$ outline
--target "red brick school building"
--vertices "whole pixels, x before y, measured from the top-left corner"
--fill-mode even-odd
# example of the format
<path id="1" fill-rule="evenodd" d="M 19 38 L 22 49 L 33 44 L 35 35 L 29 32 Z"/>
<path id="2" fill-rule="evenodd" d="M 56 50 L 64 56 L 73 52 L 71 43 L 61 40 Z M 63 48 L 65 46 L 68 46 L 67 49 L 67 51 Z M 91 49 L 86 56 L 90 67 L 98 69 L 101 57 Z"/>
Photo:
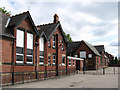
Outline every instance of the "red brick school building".
<path id="1" fill-rule="evenodd" d="M 108 54 L 106 56 L 104 45 L 100 45 L 94 46 L 87 42 L 83 40 L 82 41 L 78 41 L 68 42 L 64 34 L 64 31 L 60 22 L 57 14 L 54 15 L 54 19 L 52 23 L 41 25 L 36 26 L 33 21 L 29 11 L 23 13 L 12 16 L 11 17 L 6 15 L 1 12 L 0 11 L 0 15 L 2 18 L 2 26 L 0 26 L 3 30 L 0 30 L 1 34 L 0 40 L 2 44 L 2 48 L 1 52 L 2 56 L 2 82 L 3 84 L 8 83 L 14 84 L 15 83 L 22 83 L 26 82 L 30 80 L 42 80 L 46 78 L 52 78 L 58 76 L 66 75 L 74 73 L 78 70 L 82 71 L 84 70 L 95 69 L 99 69 L 103 68 L 108 67 L 108 63 L 109 59 Z M 22 82 L 23 80 L 24 78 L 24 82 Z"/>

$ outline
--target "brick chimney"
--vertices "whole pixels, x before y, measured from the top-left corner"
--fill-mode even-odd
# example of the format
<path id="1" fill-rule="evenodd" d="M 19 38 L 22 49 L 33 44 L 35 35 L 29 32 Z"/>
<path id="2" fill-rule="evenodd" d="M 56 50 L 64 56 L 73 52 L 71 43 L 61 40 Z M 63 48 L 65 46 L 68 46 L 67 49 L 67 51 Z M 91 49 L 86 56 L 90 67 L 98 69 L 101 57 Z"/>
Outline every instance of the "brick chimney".
<path id="1" fill-rule="evenodd" d="M 58 23 L 59 21 L 59 17 L 56 13 L 54 16 L 54 20 L 53 23 Z"/>

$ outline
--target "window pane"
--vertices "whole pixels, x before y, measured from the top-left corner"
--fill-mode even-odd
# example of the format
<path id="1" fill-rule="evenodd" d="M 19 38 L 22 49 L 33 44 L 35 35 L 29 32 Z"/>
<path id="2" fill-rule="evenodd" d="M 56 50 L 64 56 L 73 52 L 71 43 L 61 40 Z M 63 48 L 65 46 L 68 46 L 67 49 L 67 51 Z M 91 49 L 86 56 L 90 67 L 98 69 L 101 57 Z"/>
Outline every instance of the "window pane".
<path id="1" fill-rule="evenodd" d="M 86 58 L 86 51 L 80 51 L 80 58 Z"/>
<path id="2" fill-rule="evenodd" d="M 53 64 L 55 64 L 55 55 L 53 55 Z"/>
<path id="3" fill-rule="evenodd" d="M 55 41 L 55 36 L 53 36 L 53 41 Z"/>
<path id="4" fill-rule="evenodd" d="M 75 65 L 75 61 L 73 59 L 73 67 Z"/>
<path id="5" fill-rule="evenodd" d="M 50 64 L 50 56 L 48 56 L 48 64 Z"/>
<path id="6" fill-rule="evenodd" d="M 23 56 L 21 55 L 16 55 L 16 61 L 23 61 Z"/>
<path id="7" fill-rule="evenodd" d="M 27 62 L 32 62 L 32 57 L 28 56 L 27 57 Z"/>
<path id="8" fill-rule="evenodd" d="M 65 56 L 62 56 L 62 63 L 65 63 Z"/>
<path id="9" fill-rule="evenodd" d="M 71 59 L 69 59 L 69 65 L 71 65 Z"/>
<path id="10" fill-rule="evenodd" d="M 44 56 L 44 51 L 39 51 L 39 56 Z"/>
<path id="11" fill-rule="evenodd" d="M 40 58 L 40 62 L 44 62 L 44 58 Z"/>
<path id="12" fill-rule="evenodd" d="M 23 50 L 25 50 L 21 47 L 16 47 L 16 53 L 23 54 Z"/>
<path id="13" fill-rule="evenodd" d="M 92 54 L 88 54 L 88 58 L 92 58 Z"/>
<path id="14" fill-rule="evenodd" d="M 33 50 L 31 49 L 27 49 L 27 55 L 33 55 Z"/>
<path id="15" fill-rule="evenodd" d="M 24 47 L 24 32 L 20 30 L 17 29 L 17 33 L 16 42 L 16 46 L 20 47 Z"/>
<path id="16" fill-rule="evenodd" d="M 45 38 L 41 37 L 39 43 L 40 41 L 39 48 L 40 46 L 39 50 L 41 51 L 44 51 L 44 39 Z"/>
<path id="17" fill-rule="evenodd" d="M 27 49 L 33 49 L 33 34 L 27 33 Z"/>

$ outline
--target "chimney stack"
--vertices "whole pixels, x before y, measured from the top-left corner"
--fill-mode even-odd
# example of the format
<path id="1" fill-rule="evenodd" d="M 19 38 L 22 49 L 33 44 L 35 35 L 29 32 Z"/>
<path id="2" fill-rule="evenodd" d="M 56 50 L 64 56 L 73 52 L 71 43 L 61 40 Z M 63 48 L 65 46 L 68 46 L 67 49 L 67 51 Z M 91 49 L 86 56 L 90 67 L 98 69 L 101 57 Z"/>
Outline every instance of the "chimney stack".
<path id="1" fill-rule="evenodd" d="M 53 23 L 58 23 L 59 22 L 59 18 L 57 14 L 54 15 L 54 19 Z"/>

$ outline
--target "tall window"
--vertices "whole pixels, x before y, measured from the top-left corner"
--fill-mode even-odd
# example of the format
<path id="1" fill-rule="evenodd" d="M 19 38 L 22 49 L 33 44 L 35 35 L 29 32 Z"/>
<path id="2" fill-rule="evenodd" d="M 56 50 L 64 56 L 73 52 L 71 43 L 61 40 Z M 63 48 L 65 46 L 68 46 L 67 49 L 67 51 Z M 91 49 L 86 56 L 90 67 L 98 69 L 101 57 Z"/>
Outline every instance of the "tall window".
<path id="1" fill-rule="evenodd" d="M 27 63 L 28 63 L 32 64 L 33 62 L 33 34 L 29 33 L 27 33 Z"/>
<path id="2" fill-rule="evenodd" d="M 86 58 L 86 51 L 80 51 L 80 58 Z"/>
<path id="3" fill-rule="evenodd" d="M 51 56 L 49 54 L 48 59 L 48 63 L 50 66 L 50 58 Z"/>
<path id="4" fill-rule="evenodd" d="M 56 57 L 53 53 L 53 65 L 55 65 L 55 61 L 57 60 L 55 60 L 56 58 Z"/>
<path id="5" fill-rule="evenodd" d="M 75 60 L 73 60 L 73 66 L 75 66 Z"/>
<path id="6" fill-rule="evenodd" d="M 71 59 L 69 59 L 69 66 L 71 66 Z"/>
<path id="7" fill-rule="evenodd" d="M 62 64 L 65 65 L 65 56 L 62 56 Z"/>
<path id="8" fill-rule="evenodd" d="M 53 48 L 55 48 L 55 36 L 53 36 Z"/>
<path id="9" fill-rule="evenodd" d="M 39 43 L 40 41 L 39 48 L 39 52 L 40 50 L 39 57 L 39 64 L 44 64 L 44 38 L 42 37 L 38 40 L 40 40 Z"/>
<path id="10" fill-rule="evenodd" d="M 16 63 L 23 63 L 24 61 L 24 31 L 18 30 L 17 28 L 17 32 L 16 43 Z"/>

